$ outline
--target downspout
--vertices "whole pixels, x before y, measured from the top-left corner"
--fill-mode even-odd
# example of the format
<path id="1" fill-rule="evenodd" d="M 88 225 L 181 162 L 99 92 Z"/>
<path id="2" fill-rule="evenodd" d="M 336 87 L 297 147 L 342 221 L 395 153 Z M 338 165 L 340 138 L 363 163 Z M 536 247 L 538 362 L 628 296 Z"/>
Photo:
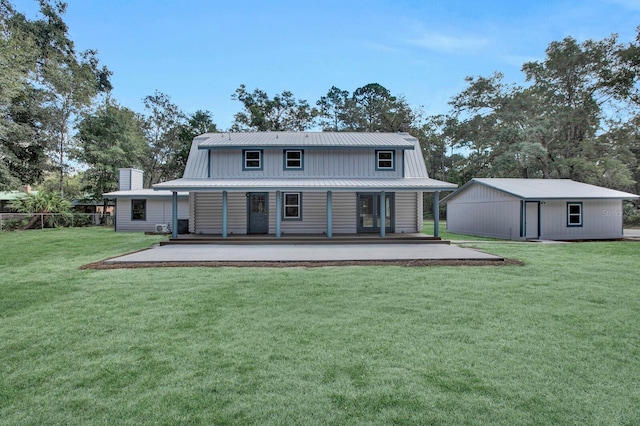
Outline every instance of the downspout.
<path id="1" fill-rule="evenodd" d="M 433 236 L 435 237 L 439 237 L 439 201 L 440 191 L 435 191 L 434 196 L 434 229 Z"/>
<path id="2" fill-rule="evenodd" d="M 228 198 L 227 191 L 223 191 L 222 194 L 222 238 L 227 238 L 228 224 Z"/>
<path id="3" fill-rule="evenodd" d="M 178 219 L 177 220 L 178 212 L 178 196 L 177 192 L 174 191 L 172 194 L 172 237 L 173 239 L 177 239 L 177 235 Z"/>
<path id="4" fill-rule="evenodd" d="M 327 191 L 327 203 L 326 207 L 327 211 L 326 210 L 327 218 L 327 232 L 326 234 L 328 238 L 332 238 L 332 193 L 331 191 Z"/>

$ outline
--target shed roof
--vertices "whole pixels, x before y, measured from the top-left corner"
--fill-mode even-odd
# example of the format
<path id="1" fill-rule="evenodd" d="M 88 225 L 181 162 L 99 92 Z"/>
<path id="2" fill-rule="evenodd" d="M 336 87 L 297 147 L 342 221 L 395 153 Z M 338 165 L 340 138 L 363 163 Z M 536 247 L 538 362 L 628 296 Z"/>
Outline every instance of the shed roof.
<path id="1" fill-rule="evenodd" d="M 350 148 L 407 149 L 413 150 L 416 139 L 406 133 L 375 133 L 353 132 L 246 132 L 230 133 L 209 133 L 198 136 L 194 139 L 194 143 L 200 149 L 258 148 L 275 147 L 286 147 L 311 149 L 318 148 Z"/>
<path id="2" fill-rule="evenodd" d="M 453 193 L 444 198 L 443 203 L 462 195 L 470 186 L 479 184 L 485 186 L 504 192 L 524 200 L 578 199 L 636 199 L 640 198 L 638 195 L 615 190 L 579 182 L 568 179 L 528 179 L 506 178 L 474 178 L 468 182 Z"/>

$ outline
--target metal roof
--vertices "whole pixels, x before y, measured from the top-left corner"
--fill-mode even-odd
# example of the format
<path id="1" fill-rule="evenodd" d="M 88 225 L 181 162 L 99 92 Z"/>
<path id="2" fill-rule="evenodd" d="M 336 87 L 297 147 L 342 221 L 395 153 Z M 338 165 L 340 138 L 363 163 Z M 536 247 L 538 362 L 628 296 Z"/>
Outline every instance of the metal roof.
<path id="1" fill-rule="evenodd" d="M 528 179 L 506 178 L 474 178 L 461 187 L 456 191 L 443 199 L 444 203 L 462 194 L 468 188 L 472 185 L 477 184 L 483 185 L 506 193 L 525 200 L 577 199 L 636 199 L 640 198 L 638 195 L 574 181 L 569 179 Z"/>
<path id="2" fill-rule="evenodd" d="M 390 149 L 414 149 L 415 138 L 406 133 L 376 133 L 354 132 L 244 132 L 230 133 L 207 133 L 195 138 L 194 143 L 199 149 L 246 148 L 271 147 L 292 147 L 309 149 L 318 148 L 349 148 L 356 149 L 367 148 Z"/>
<path id="3" fill-rule="evenodd" d="M 160 191 L 152 189 L 140 189 L 136 190 L 131 190 L 115 191 L 103 194 L 103 198 L 168 198 L 172 198 L 172 191 Z M 188 197 L 188 192 L 178 192 L 178 197 Z"/>
<path id="4" fill-rule="evenodd" d="M 205 178 L 193 179 L 183 178 L 154 185 L 155 190 L 202 191 L 219 191 L 223 190 L 232 191 L 278 190 L 285 191 L 289 190 L 320 191 L 332 190 L 336 191 L 371 190 L 379 190 L 446 191 L 453 191 L 457 185 L 428 178 L 369 178 L 365 179 L 355 178 L 246 178 L 224 179 L 209 179 Z"/>

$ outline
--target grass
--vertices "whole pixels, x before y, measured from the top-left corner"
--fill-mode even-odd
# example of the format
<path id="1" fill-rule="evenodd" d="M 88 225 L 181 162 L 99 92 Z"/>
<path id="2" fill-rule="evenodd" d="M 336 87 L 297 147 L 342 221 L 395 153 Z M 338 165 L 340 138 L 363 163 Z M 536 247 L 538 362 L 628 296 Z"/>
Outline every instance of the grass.
<path id="1" fill-rule="evenodd" d="M 183 268 L 111 270 L 79 270 L 80 265 L 151 245 L 160 238 L 98 229 L 61 229 L 0 234 L 0 425 L 73 424 L 487 424 L 640 424 L 640 290 L 638 286 L 640 244 L 627 242 L 586 243 L 557 245 L 472 243 L 492 253 L 525 261 L 525 267 L 344 267 L 275 269 L 267 268 Z"/>

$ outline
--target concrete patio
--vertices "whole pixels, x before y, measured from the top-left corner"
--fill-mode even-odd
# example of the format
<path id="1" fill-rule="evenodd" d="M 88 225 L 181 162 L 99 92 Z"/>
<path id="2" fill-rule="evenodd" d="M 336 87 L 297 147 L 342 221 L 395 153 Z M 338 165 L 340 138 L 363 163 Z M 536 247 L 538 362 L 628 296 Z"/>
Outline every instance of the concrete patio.
<path id="1" fill-rule="evenodd" d="M 105 264 L 166 263 L 239 262 L 314 262 L 403 261 L 441 261 L 445 260 L 458 261 L 504 261 L 501 257 L 470 249 L 447 244 L 431 244 L 417 243 L 411 244 L 406 242 L 401 244 L 369 244 L 365 243 L 320 245 L 310 244 L 267 244 L 257 245 L 235 244 L 175 244 L 156 246 L 150 249 L 106 260 Z"/>

